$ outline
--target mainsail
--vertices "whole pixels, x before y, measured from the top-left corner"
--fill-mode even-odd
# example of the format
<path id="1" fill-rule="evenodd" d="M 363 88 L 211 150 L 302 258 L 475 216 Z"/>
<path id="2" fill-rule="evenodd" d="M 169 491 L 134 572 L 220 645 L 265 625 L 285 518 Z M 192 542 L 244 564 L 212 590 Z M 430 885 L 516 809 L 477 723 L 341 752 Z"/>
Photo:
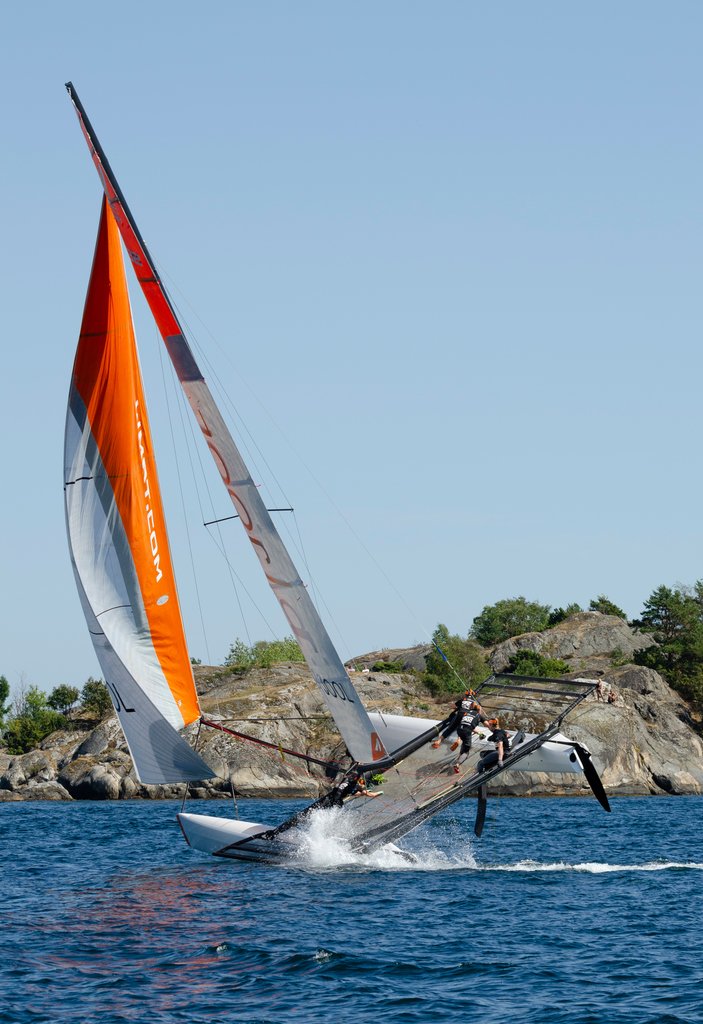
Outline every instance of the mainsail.
<path id="1" fill-rule="evenodd" d="M 71 83 L 65 86 L 74 104 L 81 128 L 89 147 L 109 204 L 146 299 L 165 343 L 179 380 L 228 492 L 270 585 L 300 646 L 312 674 L 353 758 L 361 763 L 381 760 L 387 753 L 357 693 L 271 518 L 197 364 L 163 284 L 90 123 Z"/>
<path id="2" fill-rule="evenodd" d="M 69 395 L 64 447 L 64 490 L 69 545 L 79 593 L 94 645 L 140 780 L 151 784 L 210 778 L 215 774 L 176 731 L 201 717 L 185 639 L 169 549 L 131 315 L 119 234 L 107 202 L 103 199 L 97 242 Z"/>

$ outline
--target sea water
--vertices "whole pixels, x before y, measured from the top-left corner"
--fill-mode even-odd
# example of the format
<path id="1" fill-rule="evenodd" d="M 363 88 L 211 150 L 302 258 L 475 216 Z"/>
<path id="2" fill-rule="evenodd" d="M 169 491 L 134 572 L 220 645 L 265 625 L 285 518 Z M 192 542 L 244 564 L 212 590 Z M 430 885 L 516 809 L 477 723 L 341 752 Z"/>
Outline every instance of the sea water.
<path id="1" fill-rule="evenodd" d="M 2 878 L 0 901 L 0 1022 L 7 1024 L 217 1022 L 364 1024 L 371 1022 L 519 1022 L 523 1024 L 661 1024 L 703 1021 L 703 952 L 701 942 L 703 867 L 703 798 L 617 798 L 610 816 L 588 799 L 507 799 L 490 801 L 483 838 L 471 835 L 475 802 L 463 801 L 402 842 L 417 861 L 384 850 L 365 858 L 351 854 L 335 818 L 312 822 L 302 857 L 285 867 L 219 860 L 188 849 L 175 822 L 175 803 L 0 803 Z M 275 825 L 303 804 L 293 801 L 244 801 L 238 807 L 243 818 Z M 189 810 L 232 815 L 231 805 L 191 803 Z"/>

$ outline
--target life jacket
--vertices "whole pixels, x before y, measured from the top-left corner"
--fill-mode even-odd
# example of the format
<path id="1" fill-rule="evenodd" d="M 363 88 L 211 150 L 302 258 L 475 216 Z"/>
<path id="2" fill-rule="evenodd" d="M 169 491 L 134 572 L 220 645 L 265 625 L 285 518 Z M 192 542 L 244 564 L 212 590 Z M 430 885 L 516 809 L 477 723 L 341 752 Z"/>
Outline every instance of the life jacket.
<path id="1" fill-rule="evenodd" d="M 467 728 L 470 730 L 474 730 L 481 720 L 481 714 L 478 708 L 474 705 L 467 710 L 462 709 L 464 713 L 463 713 L 460 725 L 460 728 Z"/>

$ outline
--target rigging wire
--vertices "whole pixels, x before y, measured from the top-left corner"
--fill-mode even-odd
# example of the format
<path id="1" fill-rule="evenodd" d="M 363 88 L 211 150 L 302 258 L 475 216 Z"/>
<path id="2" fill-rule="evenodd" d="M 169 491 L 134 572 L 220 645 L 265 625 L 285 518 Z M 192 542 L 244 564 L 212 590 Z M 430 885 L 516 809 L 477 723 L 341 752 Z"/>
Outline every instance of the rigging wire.
<path id="1" fill-rule="evenodd" d="M 226 715 L 222 715 L 223 720 L 229 722 L 254 722 L 258 723 L 279 722 L 301 722 L 319 720 L 333 721 L 333 717 L 330 713 L 326 715 L 315 715 L 290 717 L 276 716 L 272 718 L 260 717 L 243 717 L 239 718 Z"/>
<path id="2" fill-rule="evenodd" d="M 237 431 L 242 447 L 246 453 L 250 464 L 257 468 L 257 458 L 252 451 L 252 445 L 268 474 L 289 506 L 293 505 L 280 481 L 229 395 L 215 367 L 199 342 L 182 311 L 174 302 L 179 319 L 187 330 L 189 338 L 210 376 L 214 391 L 218 393 L 235 423 L 239 424 Z M 193 308 L 171 276 L 159 268 L 159 273 L 169 279 L 173 288 L 179 293 L 203 328 L 208 336 L 234 369 L 247 390 L 288 445 L 320 489 L 331 502 L 331 499 L 289 440 L 287 436 L 254 390 L 236 369 L 236 365 L 227 351 Z M 305 568 L 310 583 L 311 595 L 316 605 L 321 600 L 347 652 L 348 660 L 352 657 L 352 652 L 341 630 L 331 614 L 328 605 L 319 596 L 319 590 L 308 560 L 299 525 L 294 515 L 297 539 L 284 520 L 281 525 Z M 265 479 L 267 475 L 258 470 L 257 474 Z M 262 485 L 264 490 L 271 490 L 268 486 Z M 338 510 L 332 501 L 334 509 Z"/>
<path id="3" fill-rule="evenodd" d="M 237 369 L 232 357 L 192 306 L 173 278 L 159 266 L 159 274 L 169 280 L 173 289 L 180 295 L 215 346 L 234 369 L 243 384 L 337 514 L 400 602 L 420 632 L 430 643 L 434 643 L 431 634 L 421 622 L 404 596 L 391 579 L 379 561 L 373 554 L 329 492 L 299 452 L 253 388 Z M 176 306 L 179 317 L 187 327 L 190 339 L 212 377 L 214 386 L 233 417 L 241 423 L 241 428 L 249 437 L 260 458 L 288 504 L 292 506 L 283 487 L 232 402 L 214 367 L 179 308 Z M 295 522 L 300 540 L 300 546 L 285 523 L 283 527 L 294 547 L 302 559 L 310 580 L 313 597 L 317 600 L 318 591 L 305 554 L 297 518 Z M 348 653 L 347 661 L 354 657 L 327 605 L 323 600 L 324 608 Z M 440 651 L 449 668 L 463 687 L 467 685 L 448 658 Z M 240 431 L 240 437 L 247 453 L 256 465 L 248 444 Z"/>
<path id="4" fill-rule="evenodd" d="M 465 680 L 463 680 L 454 666 L 450 661 L 448 657 L 437 642 L 436 640 L 432 639 L 431 641 L 432 645 L 436 648 L 444 662 L 446 663 L 450 670 L 464 688 L 468 685 Z"/>
<path id="5" fill-rule="evenodd" d="M 181 813 L 183 813 L 190 787 L 190 782 L 186 781 L 181 808 Z M 198 744 L 200 738 L 202 722 L 199 720 L 196 736 L 193 745 L 194 751 L 197 751 Z"/>
<path id="6" fill-rule="evenodd" d="M 202 360 L 211 372 L 215 385 L 214 389 L 218 392 L 234 420 L 241 423 L 241 429 L 245 431 L 259 455 L 263 463 L 279 489 L 284 501 L 291 505 L 286 493 L 249 430 L 233 404 L 218 375 L 204 351 L 197 341 L 187 320 L 179 308 L 175 307 L 179 318 L 187 331 L 190 339 Z M 234 570 L 226 554 L 224 539 L 222 533 L 220 523 L 216 522 L 219 540 L 219 544 L 215 543 L 226 562 L 230 572 L 230 576 L 234 575 L 239 581 L 247 596 L 261 616 L 271 634 L 278 639 L 282 639 L 279 634 L 271 625 L 248 591 L 241 578 Z M 305 551 L 299 525 L 294 515 L 295 523 L 298 535 L 299 544 L 284 520 L 283 527 L 292 545 L 300 556 L 307 570 L 311 583 L 313 600 L 317 598 L 318 594 Z M 238 604 L 250 648 L 252 644 L 244 613 L 237 589 L 232 578 L 232 584 Z M 194 445 L 198 457 L 208 493 L 214 513 L 214 506 L 200 457 L 200 449 L 199 445 Z M 244 438 L 243 447 L 251 462 L 256 466 L 256 459 L 252 454 L 249 446 Z M 341 631 L 337 625 L 324 599 L 323 604 L 340 637 L 342 637 Z M 191 436 L 195 435 L 191 416 L 185 416 L 191 431 Z M 182 417 L 182 408 L 185 404 L 185 398 L 181 394 L 181 401 L 179 408 Z M 309 685 L 309 690 L 315 686 L 314 682 L 311 678 Z M 352 656 L 348 645 L 345 641 L 349 657 Z M 241 439 L 243 433 L 238 431 Z M 213 335 L 208 331 L 209 337 Z"/>
<path id="7" fill-rule="evenodd" d="M 183 415 L 186 399 L 181 389 L 179 396 L 180 400 L 179 406 L 182 419 L 187 424 L 190 431 L 192 450 L 196 454 L 201 475 L 209 501 L 212 514 L 216 515 L 214 502 L 203 463 L 200 446 L 197 442 L 192 418 L 189 414 L 187 408 L 185 418 Z M 244 613 L 235 579 L 237 575 L 227 557 L 224 556 L 228 569 L 231 584 L 239 609 L 247 641 L 251 644 L 246 617 Z M 220 554 L 224 555 L 225 549 L 224 539 L 218 522 L 215 519 L 219 541 L 219 545 L 215 542 Z M 203 510 L 194 469 L 192 470 L 201 512 L 201 521 L 205 521 L 206 517 Z M 189 456 L 192 468 L 191 446 L 188 446 Z M 208 529 L 208 536 L 213 539 L 212 535 Z"/>
<path id="8" fill-rule="evenodd" d="M 200 454 L 200 447 L 195 441 L 195 432 L 191 416 L 186 416 L 199 460 L 201 470 L 215 518 L 213 522 L 206 525 L 216 525 L 219 543 L 215 542 L 217 547 L 227 563 L 249 646 L 253 646 L 244 612 L 234 578 L 236 578 L 254 607 L 259 614 L 270 633 L 277 639 L 281 639 L 279 632 L 273 628 L 244 585 L 242 579 L 233 568 L 225 553 L 225 542 L 220 523 L 221 517 L 217 517 L 214 504 Z M 233 409 L 231 401 L 219 383 L 217 376 L 202 348 L 198 343 L 186 319 L 176 306 L 179 318 L 188 332 L 189 338 L 204 362 L 212 372 L 213 376 L 218 384 L 217 389 L 226 403 Z M 255 464 L 255 460 L 246 446 L 244 447 L 250 460 Z M 283 489 L 278 485 L 285 500 L 290 505 Z M 181 409 L 186 403 L 185 397 L 181 396 Z M 203 514 L 203 523 L 206 518 Z"/>
<path id="9" fill-rule="evenodd" d="M 188 548 L 196 595 L 196 599 L 204 642 L 208 660 L 210 659 L 208 639 L 198 581 L 191 537 L 186 510 L 184 491 L 176 445 L 175 434 L 170 402 L 168 392 L 163 356 L 163 346 L 159 335 L 157 346 L 168 419 L 175 463 Z"/>
<path id="10" fill-rule="evenodd" d="M 186 423 L 189 425 L 193 447 L 197 454 L 201 471 L 212 510 L 215 515 L 215 508 L 200 455 L 200 448 L 195 441 L 192 418 L 188 409 L 185 409 L 186 401 L 183 391 L 179 387 L 177 395 L 180 391 L 178 406 L 183 431 L 186 435 Z M 238 588 L 235 581 L 236 576 L 228 559 L 225 559 L 228 567 L 230 580 L 247 638 L 251 646 L 251 642 Z M 191 446 L 187 445 L 190 463 L 201 512 L 201 520 L 205 520 L 197 484 L 197 480 L 192 461 Z M 224 550 L 224 543 L 219 524 L 217 526 L 220 539 L 221 549 Z"/>
<path id="11" fill-rule="evenodd" d="M 264 740 L 230 729 L 223 725 L 201 717 L 200 724 L 218 730 L 242 740 L 267 748 L 278 751 L 282 757 L 284 753 L 304 761 L 309 764 L 314 764 L 327 768 L 333 768 L 338 771 L 342 767 L 335 761 L 325 760 L 284 747 L 279 743 Z"/>

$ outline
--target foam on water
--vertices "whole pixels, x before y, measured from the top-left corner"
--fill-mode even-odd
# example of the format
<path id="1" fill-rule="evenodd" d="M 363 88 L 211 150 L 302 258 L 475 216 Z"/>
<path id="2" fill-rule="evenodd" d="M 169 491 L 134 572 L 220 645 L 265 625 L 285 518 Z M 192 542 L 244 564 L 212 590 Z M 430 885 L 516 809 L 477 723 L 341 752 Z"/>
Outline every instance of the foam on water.
<path id="1" fill-rule="evenodd" d="M 513 864 L 477 865 L 477 869 L 481 871 L 506 872 L 577 872 L 595 874 L 600 874 L 612 872 L 646 872 L 672 870 L 703 870 L 703 863 L 691 862 L 652 862 L 640 864 L 614 864 L 598 862 L 590 862 L 571 864 L 562 862 L 542 863 L 530 860 L 523 860 Z"/>
<path id="2" fill-rule="evenodd" d="M 349 869 L 400 871 L 475 869 L 477 865 L 471 849 L 464 836 L 451 853 L 441 850 L 426 840 L 413 846 L 412 851 L 403 851 L 393 844 L 388 844 L 370 853 L 365 854 L 352 850 L 351 843 L 354 837 L 353 825 L 348 816 L 335 809 L 314 812 L 307 822 L 295 860 L 296 865 L 317 869 Z"/>
<path id="3" fill-rule="evenodd" d="M 353 827 L 349 817 L 334 808 L 311 814 L 303 835 L 302 841 L 294 861 L 296 866 L 321 870 L 443 871 L 450 870 L 473 870 L 483 872 L 504 872 L 519 873 L 542 872 L 570 872 L 595 875 L 620 872 L 658 872 L 672 870 L 703 870 L 703 863 L 678 861 L 655 861 L 633 864 L 598 862 L 571 863 L 562 861 L 538 861 L 525 859 L 512 863 L 482 864 L 476 860 L 470 843 L 464 831 L 445 830 L 443 837 L 445 848 L 440 848 L 421 833 L 413 837 L 405 850 L 400 849 L 394 844 L 388 844 L 370 853 L 361 853 L 352 849 L 351 843 L 354 837 Z"/>

